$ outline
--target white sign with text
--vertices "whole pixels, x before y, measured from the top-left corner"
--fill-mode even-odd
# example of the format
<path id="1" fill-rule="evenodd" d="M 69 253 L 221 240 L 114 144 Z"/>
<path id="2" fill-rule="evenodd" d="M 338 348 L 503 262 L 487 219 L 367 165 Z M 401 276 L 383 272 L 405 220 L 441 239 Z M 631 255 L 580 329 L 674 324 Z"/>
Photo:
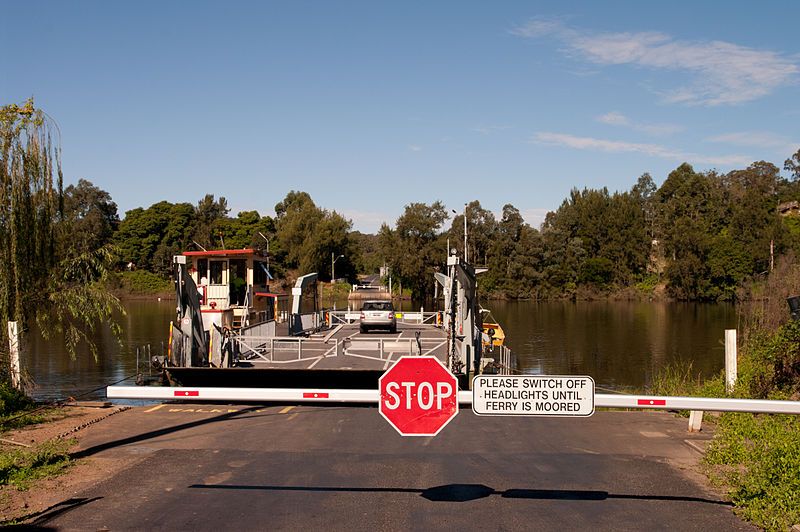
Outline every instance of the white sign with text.
<path id="1" fill-rule="evenodd" d="M 586 417 L 594 414 L 594 400 L 595 384 L 593 378 L 585 376 L 516 375 L 512 376 L 490 375 L 480 375 L 473 379 L 473 398 L 472 407 L 474 412 L 479 415 L 504 416 L 545 416 Z"/>

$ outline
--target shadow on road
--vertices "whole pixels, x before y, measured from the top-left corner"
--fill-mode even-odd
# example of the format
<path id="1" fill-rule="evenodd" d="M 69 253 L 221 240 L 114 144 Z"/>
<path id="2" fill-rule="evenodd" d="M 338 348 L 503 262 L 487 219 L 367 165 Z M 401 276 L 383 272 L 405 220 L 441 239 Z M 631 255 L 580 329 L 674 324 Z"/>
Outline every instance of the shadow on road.
<path id="1" fill-rule="evenodd" d="M 499 491 L 481 484 L 450 484 L 423 489 L 413 488 L 373 487 L 336 487 L 314 486 L 275 486 L 243 485 L 210 485 L 196 484 L 189 486 L 189 489 L 279 491 L 315 492 L 384 493 L 415 493 L 428 500 L 436 502 L 468 502 L 492 496 L 498 496 L 511 499 L 561 500 L 580 501 L 599 501 L 613 499 L 689 502 L 694 502 L 727 506 L 732 506 L 732 503 L 726 501 L 687 496 L 618 494 L 592 490 L 553 490 L 531 489 L 511 489 Z"/>
<path id="2" fill-rule="evenodd" d="M 3 529 L 8 530 L 32 530 L 42 531 L 49 530 L 57 530 L 54 528 L 41 526 L 46 522 L 58 516 L 74 509 L 102 499 L 102 497 L 93 497 L 91 498 L 71 498 L 56 504 L 44 510 L 16 519 L 20 524 L 8 526 L 4 523 L 0 523 Z"/>
<path id="3" fill-rule="evenodd" d="M 153 438 L 212 423 L 228 420 L 257 410 L 263 406 L 253 406 L 253 407 L 198 420 L 151 431 L 103 443 L 81 450 L 75 452 L 70 455 L 72 459 L 78 459 L 93 455 L 102 451 L 109 449 L 143 441 Z"/>

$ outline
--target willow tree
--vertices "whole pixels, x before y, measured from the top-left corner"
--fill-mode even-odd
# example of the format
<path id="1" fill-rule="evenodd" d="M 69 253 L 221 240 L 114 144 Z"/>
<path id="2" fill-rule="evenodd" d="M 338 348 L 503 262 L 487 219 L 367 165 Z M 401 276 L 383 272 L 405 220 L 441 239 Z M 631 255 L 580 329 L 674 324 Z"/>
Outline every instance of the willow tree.
<path id="1" fill-rule="evenodd" d="M 85 251 L 57 245 L 63 209 L 63 178 L 57 125 L 43 112 L 35 108 L 31 99 L 23 105 L 0 106 L 0 338 L 3 346 L 8 345 L 6 321 L 18 321 L 24 331 L 33 318 L 37 320 L 44 334 L 62 335 L 69 351 L 74 354 L 78 343 L 85 339 L 94 355 L 97 347 L 91 342 L 92 332 L 99 323 L 110 323 L 113 312 L 119 308 L 119 301 L 106 291 L 103 285 L 114 257 L 108 248 Z M 3 378 L 8 374 L 5 362 L 2 367 Z"/>

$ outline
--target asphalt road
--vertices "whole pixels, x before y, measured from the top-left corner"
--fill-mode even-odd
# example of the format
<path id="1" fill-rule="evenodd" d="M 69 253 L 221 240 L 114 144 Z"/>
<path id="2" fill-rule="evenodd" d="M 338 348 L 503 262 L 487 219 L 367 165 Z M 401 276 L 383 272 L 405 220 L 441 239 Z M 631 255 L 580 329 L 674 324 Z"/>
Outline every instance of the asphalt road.
<path id="1" fill-rule="evenodd" d="M 695 467 L 700 454 L 687 443 L 686 421 L 658 412 L 601 412 L 585 419 L 487 418 L 463 411 L 436 438 L 403 438 L 372 408 L 168 404 L 134 409 L 87 428 L 81 443 L 85 457 L 139 457 L 138 463 L 70 499 L 33 523 L 38 526 L 63 530 L 140 529 L 177 530 L 575 530 L 751 530 L 734 515 L 729 504 L 705 487 Z"/>

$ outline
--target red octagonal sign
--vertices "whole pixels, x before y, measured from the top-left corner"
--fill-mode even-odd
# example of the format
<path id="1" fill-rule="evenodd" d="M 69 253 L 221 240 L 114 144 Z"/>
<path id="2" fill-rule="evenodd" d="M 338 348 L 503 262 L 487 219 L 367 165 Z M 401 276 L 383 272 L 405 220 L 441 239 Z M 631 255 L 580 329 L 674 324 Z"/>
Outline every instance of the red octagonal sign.
<path id="1" fill-rule="evenodd" d="M 382 416 L 403 436 L 434 436 L 458 414 L 457 379 L 435 356 L 407 356 L 401 358 L 379 378 L 380 399 L 379 410 Z"/>

